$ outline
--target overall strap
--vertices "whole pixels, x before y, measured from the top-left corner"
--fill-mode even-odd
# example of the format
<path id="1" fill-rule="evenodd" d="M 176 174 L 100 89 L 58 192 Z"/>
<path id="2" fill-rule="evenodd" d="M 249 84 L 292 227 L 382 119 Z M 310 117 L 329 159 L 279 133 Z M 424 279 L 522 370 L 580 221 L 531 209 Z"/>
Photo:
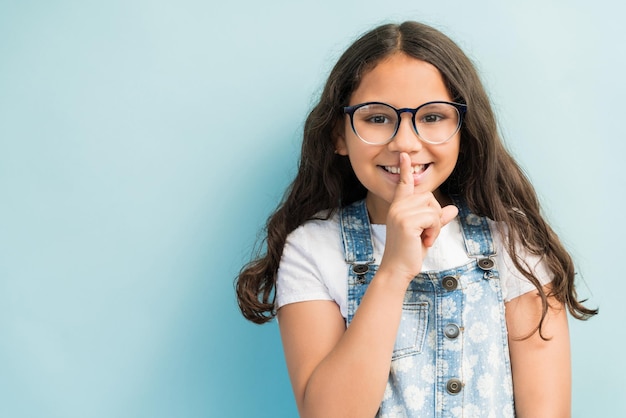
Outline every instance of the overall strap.
<path id="1" fill-rule="evenodd" d="M 481 217 L 471 212 L 465 200 L 458 196 L 452 196 L 452 200 L 459 210 L 459 218 L 467 254 L 471 257 L 489 257 L 496 254 L 489 225 L 486 217 Z"/>
<path id="2" fill-rule="evenodd" d="M 344 253 L 346 262 L 353 265 L 360 264 L 371 264 L 375 261 L 371 235 L 369 217 L 364 199 L 342 208 L 340 212 L 340 224 Z"/>

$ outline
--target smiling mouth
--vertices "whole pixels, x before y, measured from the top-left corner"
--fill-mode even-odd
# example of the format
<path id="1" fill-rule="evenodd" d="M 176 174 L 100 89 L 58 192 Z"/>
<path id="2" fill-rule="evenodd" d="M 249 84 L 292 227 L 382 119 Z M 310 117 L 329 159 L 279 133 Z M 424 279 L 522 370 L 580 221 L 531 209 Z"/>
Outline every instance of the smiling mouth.
<path id="1" fill-rule="evenodd" d="M 411 170 L 412 174 L 419 174 L 423 172 L 429 167 L 430 163 L 429 164 L 425 164 L 413 166 L 411 167 L 412 171 Z M 400 174 L 400 167 L 398 166 L 381 166 L 383 169 L 389 173 L 394 174 Z"/>

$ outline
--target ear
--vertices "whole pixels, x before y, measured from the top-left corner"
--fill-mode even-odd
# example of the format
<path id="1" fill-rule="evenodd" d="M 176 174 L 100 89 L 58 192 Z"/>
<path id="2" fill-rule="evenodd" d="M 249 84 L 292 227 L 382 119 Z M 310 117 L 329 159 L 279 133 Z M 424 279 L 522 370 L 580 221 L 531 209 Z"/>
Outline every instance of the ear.
<path id="1" fill-rule="evenodd" d="M 348 150 L 344 130 L 341 123 L 338 123 L 334 130 L 334 143 L 337 155 L 348 156 Z"/>

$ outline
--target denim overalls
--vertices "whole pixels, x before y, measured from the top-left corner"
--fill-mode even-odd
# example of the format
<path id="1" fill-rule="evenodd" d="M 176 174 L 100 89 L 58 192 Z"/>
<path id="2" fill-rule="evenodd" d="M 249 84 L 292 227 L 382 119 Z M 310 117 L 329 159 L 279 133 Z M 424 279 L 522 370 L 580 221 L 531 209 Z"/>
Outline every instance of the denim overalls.
<path id="1" fill-rule="evenodd" d="M 474 259 L 465 265 L 443 271 L 430 271 L 421 273 L 409 284 L 404 300 L 402 317 L 395 344 L 387 386 L 377 417 L 465 417 L 488 417 L 499 418 L 514 417 L 512 381 L 503 301 L 499 277 L 492 257 L 495 252 L 487 220 L 471 213 L 462 201 L 455 199 L 467 254 Z M 341 231 L 346 261 L 349 265 L 348 290 L 348 327 L 364 294 L 378 267 L 379 260 L 374 259 L 369 217 L 363 200 L 342 209 L 340 219 Z"/>

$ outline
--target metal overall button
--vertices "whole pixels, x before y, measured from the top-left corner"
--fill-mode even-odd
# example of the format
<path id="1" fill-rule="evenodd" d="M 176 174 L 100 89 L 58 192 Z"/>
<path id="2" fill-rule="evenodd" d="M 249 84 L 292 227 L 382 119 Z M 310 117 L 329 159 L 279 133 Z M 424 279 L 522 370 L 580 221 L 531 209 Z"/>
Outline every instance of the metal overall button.
<path id="1" fill-rule="evenodd" d="M 490 258 L 483 258 L 478 260 L 478 265 L 480 269 L 487 271 L 487 270 L 491 270 L 494 266 L 494 261 Z"/>
<path id="2" fill-rule="evenodd" d="M 451 276 L 447 276 L 442 279 L 442 285 L 447 291 L 451 291 L 455 290 L 458 286 L 458 281 L 455 277 Z"/>
<path id="3" fill-rule="evenodd" d="M 460 333 L 460 329 L 456 324 L 450 323 L 451 324 L 447 324 L 444 328 L 444 334 L 447 338 L 451 339 L 454 339 L 458 337 Z"/>
<path id="4" fill-rule="evenodd" d="M 353 272 L 358 275 L 362 275 L 366 274 L 369 270 L 369 266 L 366 264 L 356 264 L 358 265 L 353 265 L 352 268 Z"/>
<path id="5" fill-rule="evenodd" d="M 446 391 L 451 394 L 457 394 L 462 390 L 463 384 L 460 379 L 454 378 L 447 380 L 446 387 Z"/>
<path id="6" fill-rule="evenodd" d="M 359 284 L 365 284 L 366 282 L 365 275 L 369 270 L 369 266 L 366 264 L 357 264 L 352 266 L 352 270 L 356 275 L 356 282 Z"/>

